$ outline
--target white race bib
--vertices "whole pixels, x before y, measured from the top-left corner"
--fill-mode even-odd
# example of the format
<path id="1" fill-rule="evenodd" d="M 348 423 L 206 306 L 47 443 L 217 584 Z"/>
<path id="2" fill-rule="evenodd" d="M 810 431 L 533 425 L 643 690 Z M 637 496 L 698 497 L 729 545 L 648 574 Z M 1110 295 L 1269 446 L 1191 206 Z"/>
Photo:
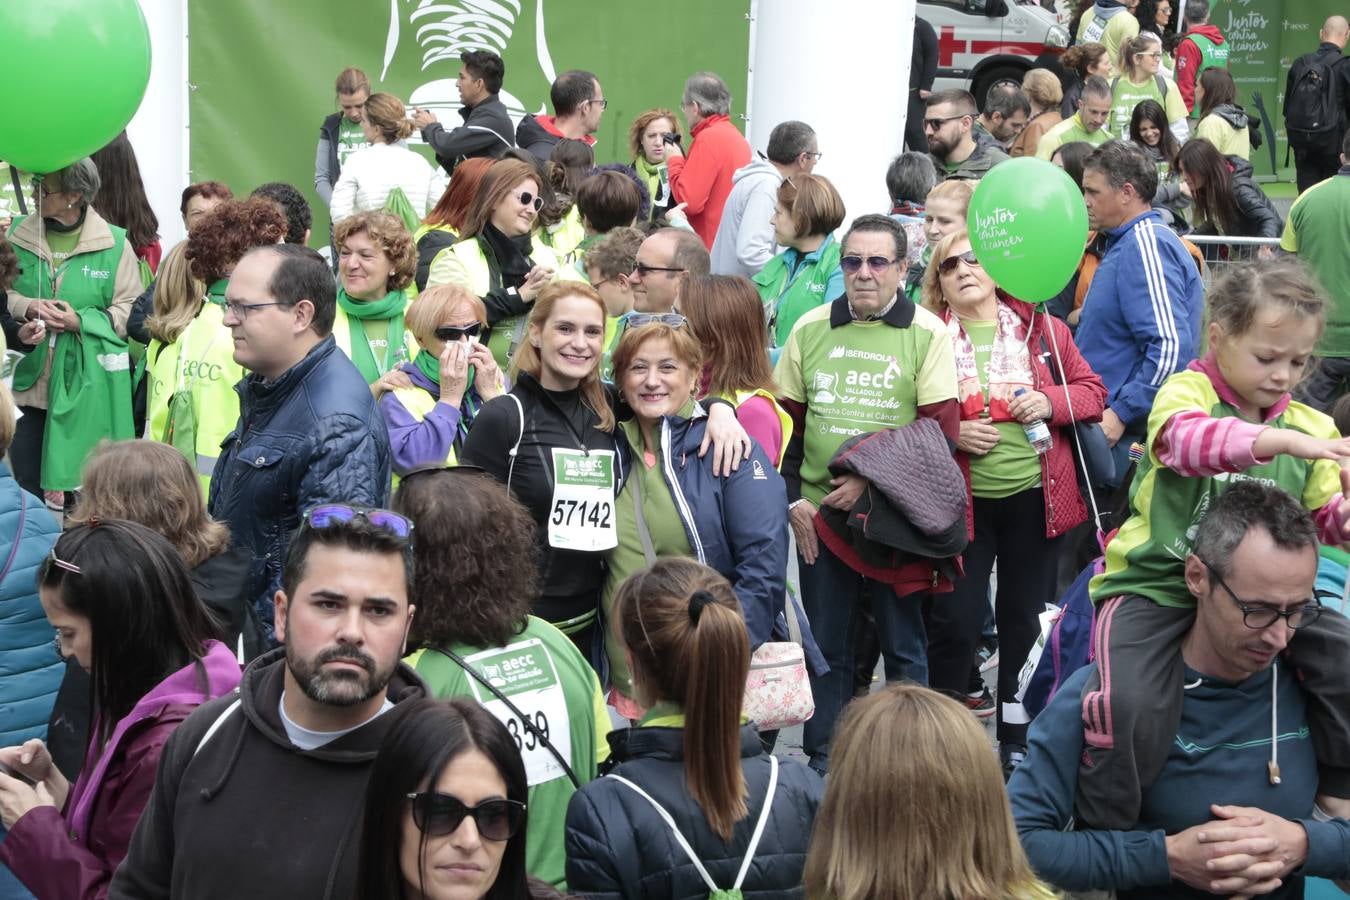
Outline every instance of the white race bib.
<path id="1" fill-rule="evenodd" d="M 601 551 L 614 548 L 618 543 L 614 505 L 615 492 L 614 451 L 593 450 L 588 453 L 564 448 L 552 448 L 555 487 L 547 521 L 548 544 L 553 548 L 587 551 Z"/>
<path id="2" fill-rule="evenodd" d="M 570 766 L 573 766 L 570 742 L 570 722 L 564 693 L 552 657 L 539 639 L 532 638 L 510 644 L 506 647 L 482 651 L 464 659 L 518 708 Z M 530 787 L 565 776 L 566 772 L 538 735 L 521 721 L 510 708 L 476 680 L 469 678 L 469 684 L 477 701 L 505 725 L 521 754 Z"/>

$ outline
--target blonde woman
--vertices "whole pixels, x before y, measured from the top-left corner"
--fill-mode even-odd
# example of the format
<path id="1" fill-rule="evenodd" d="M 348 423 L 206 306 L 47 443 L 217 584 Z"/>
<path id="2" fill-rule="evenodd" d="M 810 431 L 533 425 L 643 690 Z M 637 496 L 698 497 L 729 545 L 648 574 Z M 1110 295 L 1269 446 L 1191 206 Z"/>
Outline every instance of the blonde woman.
<path id="1" fill-rule="evenodd" d="M 1028 71 L 1023 78 L 1022 87 L 1031 105 L 1031 116 L 1025 127 L 1012 142 L 1009 153 L 1011 157 L 1034 156 L 1040 140 L 1046 132 L 1064 120 L 1060 107 L 1063 98 L 1063 90 L 1058 77 L 1048 69 L 1038 68 Z"/>
<path id="2" fill-rule="evenodd" d="M 833 742 L 830 773 L 806 861 L 804 880 L 807 900 L 1052 900 L 1056 895 L 1035 878 L 1019 841 L 998 764 L 983 729 L 959 702 L 917 685 L 901 682 L 852 703 L 842 718 Z"/>
<path id="3" fill-rule="evenodd" d="M 382 208 L 395 188 L 401 189 L 413 211 L 420 216 L 432 210 L 446 187 L 447 177 L 443 170 L 409 148 L 406 142 L 414 128 L 401 99 L 386 93 L 375 93 L 366 100 L 361 125 L 371 146 L 353 153 L 342 165 L 341 174 L 333 189 L 330 206 L 331 218 L 335 224 L 355 212 Z"/>

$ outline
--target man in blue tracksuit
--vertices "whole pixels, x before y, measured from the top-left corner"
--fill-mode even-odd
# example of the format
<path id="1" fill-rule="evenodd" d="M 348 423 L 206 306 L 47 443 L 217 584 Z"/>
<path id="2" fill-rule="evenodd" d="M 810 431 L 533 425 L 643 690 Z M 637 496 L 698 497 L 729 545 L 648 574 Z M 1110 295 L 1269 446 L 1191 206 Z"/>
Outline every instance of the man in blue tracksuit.
<path id="1" fill-rule="evenodd" d="M 1125 473 L 1131 443 L 1144 440 L 1148 415 L 1157 391 L 1167 377 L 1183 368 L 1196 356 L 1201 330 L 1203 287 L 1195 262 L 1178 236 L 1165 225 L 1150 203 L 1158 184 L 1156 166 L 1142 151 L 1127 142 L 1111 141 L 1096 149 L 1084 162 L 1083 190 L 1091 228 L 1106 235 L 1107 247 L 1086 296 L 1075 340 L 1084 358 L 1104 381 L 1109 391 L 1101 426 L 1115 453 L 1117 479 Z"/>
<path id="2" fill-rule="evenodd" d="M 1281 655 L 1297 629 L 1329 613 L 1312 597 L 1318 563 L 1318 538 L 1310 515 L 1295 498 L 1274 487 L 1247 480 L 1234 485 L 1211 505 L 1185 566 L 1185 582 L 1197 601 L 1196 619 L 1182 646 L 1186 673 L 1181 719 L 1162 772 L 1144 791 L 1138 821 L 1126 830 L 1077 829 L 1074 806 L 1084 735 L 1080 695 L 1090 668 L 1081 669 L 1067 680 L 1030 729 L 1028 755 L 1008 783 L 1013 814 L 1030 863 L 1042 879 L 1063 891 L 1114 890 L 1119 900 L 1227 895 L 1303 897 L 1303 875 L 1342 879 L 1350 874 L 1350 827 L 1343 801 L 1318 796 L 1318 766 L 1306 710 L 1316 690 Z"/>

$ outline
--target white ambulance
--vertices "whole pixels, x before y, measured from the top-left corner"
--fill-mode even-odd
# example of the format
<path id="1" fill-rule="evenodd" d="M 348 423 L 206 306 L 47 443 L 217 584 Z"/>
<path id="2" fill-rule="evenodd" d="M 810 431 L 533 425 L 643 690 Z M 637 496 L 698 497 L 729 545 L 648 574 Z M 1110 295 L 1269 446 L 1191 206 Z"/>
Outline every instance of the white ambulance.
<path id="1" fill-rule="evenodd" d="M 919 0 L 916 14 L 930 23 L 938 37 L 938 67 L 934 90 L 963 88 L 971 91 L 982 109 L 988 89 L 1002 82 L 1020 83 L 1023 76 L 1044 53 L 1058 54 L 1068 47 L 1067 14 L 1062 9 L 1053 11 L 1028 0 Z"/>

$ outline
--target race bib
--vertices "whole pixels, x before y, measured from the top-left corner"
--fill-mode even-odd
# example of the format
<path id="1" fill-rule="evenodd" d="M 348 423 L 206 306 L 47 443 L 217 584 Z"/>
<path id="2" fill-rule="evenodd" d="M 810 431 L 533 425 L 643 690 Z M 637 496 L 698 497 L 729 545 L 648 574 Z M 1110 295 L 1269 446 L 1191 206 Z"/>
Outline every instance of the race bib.
<path id="1" fill-rule="evenodd" d="M 1108 21 L 1094 16 L 1093 20 L 1084 28 L 1080 38 L 1080 43 L 1100 42 L 1105 30 Z"/>
<path id="2" fill-rule="evenodd" d="M 466 657 L 465 662 L 474 667 L 528 719 L 533 729 L 519 718 L 510 708 L 474 679 L 468 680 L 475 699 L 504 724 L 521 753 L 530 787 L 566 776 L 566 772 L 541 738 L 545 738 L 568 765 L 572 766 L 569 716 L 559 676 L 551 656 L 539 639 L 528 639 L 513 643 L 504 648 L 486 650 Z"/>
<path id="3" fill-rule="evenodd" d="M 593 450 L 588 453 L 564 448 L 553 448 L 554 492 L 548 518 L 547 530 L 549 545 L 554 548 L 587 551 L 601 551 L 614 548 L 618 543 L 614 507 L 614 451 Z"/>

